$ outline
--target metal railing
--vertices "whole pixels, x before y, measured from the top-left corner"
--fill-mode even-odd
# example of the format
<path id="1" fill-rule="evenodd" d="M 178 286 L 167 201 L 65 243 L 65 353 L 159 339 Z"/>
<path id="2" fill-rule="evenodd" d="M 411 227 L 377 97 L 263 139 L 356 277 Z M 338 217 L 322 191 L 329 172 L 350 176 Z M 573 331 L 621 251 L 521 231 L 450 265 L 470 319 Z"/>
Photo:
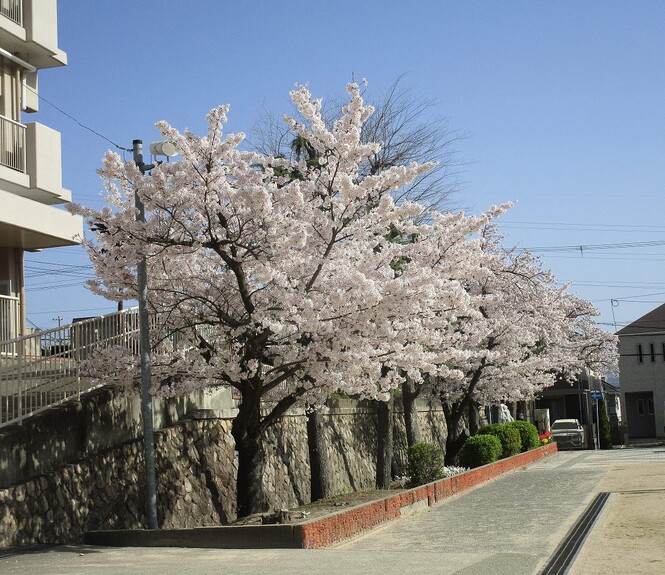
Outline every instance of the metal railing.
<path id="1" fill-rule="evenodd" d="M 0 13 L 13 21 L 18 24 L 22 26 L 23 24 L 23 0 L 0 0 Z"/>
<path id="2" fill-rule="evenodd" d="M 101 385 L 79 375 L 81 362 L 91 356 L 94 350 L 107 346 L 118 346 L 128 349 L 133 353 L 138 353 L 139 340 L 138 333 L 138 308 L 131 309 L 0 342 L 0 427 L 18 422 L 27 417 L 81 395 Z"/>
<path id="3" fill-rule="evenodd" d="M 26 133 L 26 126 L 3 116 L 0 116 L 0 164 L 21 172 L 25 173 L 26 169 L 26 151 L 25 147 Z"/>
<path id="4" fill-rule="evenodd" d="M 0 341 L 5 341 L 14 339 L 19 336 L 20 328 L 20 303 L 19 298 L 10 296 L 0 295 Z M 15 354 L 15 349 L 10 352 Z"/>

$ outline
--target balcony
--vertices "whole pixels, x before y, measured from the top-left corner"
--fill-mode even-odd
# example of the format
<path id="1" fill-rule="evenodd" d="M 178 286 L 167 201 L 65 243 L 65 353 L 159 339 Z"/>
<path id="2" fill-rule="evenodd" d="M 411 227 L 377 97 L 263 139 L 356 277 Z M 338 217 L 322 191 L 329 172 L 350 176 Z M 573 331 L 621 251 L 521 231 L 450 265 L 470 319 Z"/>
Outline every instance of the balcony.
<path id="1" fill-rule="evenodd" d="M 24 125 L 0 115 L 0 189 L 46 205 L 62 204 L 71 201 L 71 192 L 62 186 L 61 150 L 61 140 L 60 133 L 42 124 L 33 122 Z"/>
<path id="2" fill-rule="evenodd" d="M 11 340 L 19 336 L 20 326 L 20 307 L 19 298 L 15 297 L 0 295 L 0 341 L 4 341 Z"/>
<path id="3" fill-rule="evenodd" d="M 0 14 L 8 18 L 20 26 L 23 26 L 23 4 L 22 0 L 0 0 Z"/>
<path id="4" fill-rule="evenodd" d="M 0 116 L 0 207 L 0 245 L 30 249 L 39 249 L 80 243 L 79 237 L 83 235 L 82 219 L 54 206 L 71 201 L 71 192 L 62 187 L 60 133 L 39 123 L 22 124 Z"/>
<path id="5" fill-rule="evenodd" d="M 57 0 L 0 0 L 0 47 L 13 54 L 21 53 L 23 58 L 39 69 L 67 65 L 67 54 L 58 48 L 57 9 Z"/>
<path id="6" fill-rule="evenodd" d="M 25 148 L 26 136 L 26 126 L 3 116 L 0 116 L 0 165 L 2 165 L 22 173 L 26 173 L 26 152 Z"/>

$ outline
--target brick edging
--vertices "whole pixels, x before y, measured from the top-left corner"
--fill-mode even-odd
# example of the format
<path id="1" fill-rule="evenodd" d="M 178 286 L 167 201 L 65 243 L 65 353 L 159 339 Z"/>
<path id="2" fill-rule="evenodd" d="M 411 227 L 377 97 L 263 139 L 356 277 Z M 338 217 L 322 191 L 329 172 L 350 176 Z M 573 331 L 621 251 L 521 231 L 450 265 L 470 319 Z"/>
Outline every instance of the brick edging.
<path id="1" fill-rule="evenodd" d="M 320 548 L 348 539 L 388 521 L 398 518 L 403 514 L 403 509 L 410 509 L 419 502 L 427 502 L 427 506 L 432 506 L 438 502 L 523 466 L 532 463 L 557 452 L 557 443 L 551 443 L 541 447 L 480 467 L 468 471 L 452 477 L 429 483 L 371 503 L 360 505 L 332 515 L 293 526 L 294 530 L 293 534 L 295 547 L 304 548 Z"/>

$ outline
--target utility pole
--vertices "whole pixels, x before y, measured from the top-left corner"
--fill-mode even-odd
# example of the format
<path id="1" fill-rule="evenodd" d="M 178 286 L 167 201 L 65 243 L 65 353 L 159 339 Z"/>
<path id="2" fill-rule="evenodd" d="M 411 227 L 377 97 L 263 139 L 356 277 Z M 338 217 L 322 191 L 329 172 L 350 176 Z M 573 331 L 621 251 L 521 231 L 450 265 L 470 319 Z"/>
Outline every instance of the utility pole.
<path id="1" fill-rule="evenodd" d="M 146 480 L 146 509 L 148 529 L 158 529 L 155 462 L 154 436 L 152 398 L 150 393 L 151 383 L 151 364 L 148 307 L 147 270 L 146 258 L 143 254 L 137 266 L 138 297 L 139 311 L 140 353 L 141 375 L 141 399 Z M 143 160 L 143 149 L 142 140 L 133 140 L 133 159 L 143 175 L 155 165 L 146 165 Z M 135 194 L 135 205 L 138 211 L 137 221 L 145 222 L 145 208 L 136 191 Z"/>

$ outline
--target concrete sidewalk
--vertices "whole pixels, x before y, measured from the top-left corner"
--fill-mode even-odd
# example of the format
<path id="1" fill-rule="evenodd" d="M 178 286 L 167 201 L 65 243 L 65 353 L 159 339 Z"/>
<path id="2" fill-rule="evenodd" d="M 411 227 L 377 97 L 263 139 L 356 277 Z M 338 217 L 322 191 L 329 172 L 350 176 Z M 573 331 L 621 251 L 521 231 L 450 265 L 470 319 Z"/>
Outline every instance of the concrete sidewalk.
<path id="1" fill-rule="evenodd" d="M 618 465 L 609 471 L 599 486 L 599 490 L 611 493 L 608 503 L 580 552 L 569 575 L 607 575 L 619 573 L 644 574 L 665 574 L 665 463 Z"/>
<path id="2" fill-rule="evenodd" d="M 637 490 L 635 477 L 651 477 L 657 468 L 665 467 L 665 450 L 653 448 L 615 450 L 608 452 L 563 452 L 452 498 L 443 503 L 407 518 L 395 521 L 379 529 L 333 548 L 322 550 L 230 550 L 162 548 L 158 549 L 135 548 L 115 549 L 82 546 L 51 549 L 0 559 L 0 573 L 20 575 L 54 574 L 73 575 L 177 575 L 181 574 L 268 575 L 315 573 L 323 575 L 366 574 L 407 574 L 514 575 L 538 573 L 554 550 L 597 492 L 624 485 Z M 588 550 L 605 544 L 601 540 L 603 523 L 599 520 L 588 541 Z M 635 573 L 629 569 L 615 569 L 613 573 Z M 584 547 L 579 557 L 580 563 L 589 551 Z M 577 574 L 597 572 L 581 567 Z M 653 533 L 665 541 L 665 531 Z M 650 486 L 661 480 L 654 474 Z M 643 573 L 663 573 L 661 568 Z M 620 527 L 613 534 L 625 535 Z"/>

